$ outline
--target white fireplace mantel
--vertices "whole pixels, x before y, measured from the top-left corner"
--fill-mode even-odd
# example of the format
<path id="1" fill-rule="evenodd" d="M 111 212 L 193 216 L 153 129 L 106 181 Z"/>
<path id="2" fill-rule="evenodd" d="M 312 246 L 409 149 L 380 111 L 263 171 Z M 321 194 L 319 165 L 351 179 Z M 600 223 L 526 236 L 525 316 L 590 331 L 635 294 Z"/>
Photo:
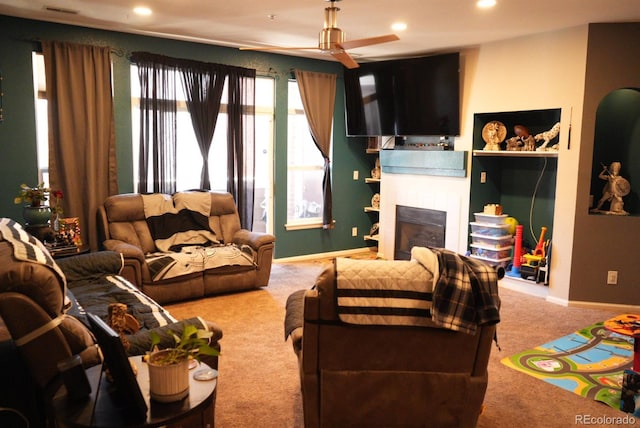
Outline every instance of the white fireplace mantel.
<path id="1" fill-rule="evenodd" d="M 467 250 L 469 195 L 469 181 L 463 177 L 434 176 L 421 174 L 389 173 L 383 167 L 381 181 L 380 223 L 379 256 L 386 259 L 393 259 L 394 254 L 395 238 L 396 204 L 419 208 L 438 210 L 446 212 L 445 248 L 462 254 Z"/>

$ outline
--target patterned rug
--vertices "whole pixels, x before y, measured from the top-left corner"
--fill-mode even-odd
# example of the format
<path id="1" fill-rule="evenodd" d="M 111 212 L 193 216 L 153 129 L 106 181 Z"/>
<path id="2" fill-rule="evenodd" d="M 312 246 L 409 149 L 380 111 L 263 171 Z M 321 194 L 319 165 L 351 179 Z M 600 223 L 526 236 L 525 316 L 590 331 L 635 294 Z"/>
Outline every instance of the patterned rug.
<path id="1" fill-rule="evenodd" d="M 606 330 L 601 322 L 571 334 L 501 360 L 501 362 L 507 366 L 584 397 L 602 402 L 616 409 L 620 409 L 620 402 L 623 374 L 624 370 L 632 368 L 633 358 L 633 344 L 631 338 Z"/>

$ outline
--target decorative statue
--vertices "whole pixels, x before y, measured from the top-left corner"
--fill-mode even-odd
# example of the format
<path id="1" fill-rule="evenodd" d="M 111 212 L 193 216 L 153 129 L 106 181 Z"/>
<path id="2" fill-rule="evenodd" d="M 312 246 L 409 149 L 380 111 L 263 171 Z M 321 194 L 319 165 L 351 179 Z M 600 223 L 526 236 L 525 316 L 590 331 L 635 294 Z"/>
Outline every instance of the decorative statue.
<path id="1" fill-rule="evenodd" d="M 483 150 L 488 151 L 500 151 L 501 147 L 500 145 L 504 140 L 506 136 L 506 129 L 505 125 L 501 122 L 497 121 L 491 121 L 484 126 L 482 132 L 482 137 L 486 144 Z"/>
<path id="2" fill-rule="evenodd" d="M 539 151 L 544 151 L 551 140 L 556 137 L 559 133 L 560 129 L 560 122 L 557 122 L 552 128 L 539 134 L 535 135 L 535 141 L 543 141 L 542 145 L 535 150 Z M 558 149 L 555 145 L 550 149 Z"/>
<path id="3" fill-rule="evenodd" d="M 371 171 L 371 177 L 375 179 L 380 179 L 381 177 L 381 169 L 380 162 L 379 158 L 376 158 L 374 167 Z"/>
<path id="4" fill-rule="evenodd" d="M 608 182 L 604 187 L 602 196 L 598 202 L 597 207 L 590 212 L 595 212 L 613 215 L 630 215 L 623 208 L 624 204 L 622 198 L 630 193 L 630 185 L 627 179 L 620 176 L 621 162 L 612 162 L 610 166 L 602 164 L 603 170 L 597 177 Z M 600 210 L 605 202 L 610 202 L 609 211 Z"/>
<path id="5" fill-rule="evenodd" d="M 372 208 L 379 209 L 380 207 L 380 195 L 379 193 L 375 193 L 372 198 L 371 200 L 371 204 Z"/>
<path id="6" fill-rule="evenodd" d="M 528 128 L 523 125 L 515 125 L 514 128 L 515 137 L 512 137 L 505 141 L 507 145 L 506 151 L 535 151 L 535 139 L 529 132 Z"/>

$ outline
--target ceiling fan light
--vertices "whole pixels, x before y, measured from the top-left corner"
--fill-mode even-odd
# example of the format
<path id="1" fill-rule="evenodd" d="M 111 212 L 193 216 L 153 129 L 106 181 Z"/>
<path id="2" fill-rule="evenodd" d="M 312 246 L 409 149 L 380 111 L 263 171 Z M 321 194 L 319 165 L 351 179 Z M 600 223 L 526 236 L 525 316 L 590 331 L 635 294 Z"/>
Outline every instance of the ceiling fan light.
<path id="1" fill-rule="evenodd" d="M 149 16 L 152 14 L 152 10 L 149 8 L 145 6 L 137 6 L 139 7 L 135 7 L 133 10 L 136 15 L 143 16 Z"/>
<path id="2" fill-rule="evenodd" d="M 495 6 L 496 4 L 496 0 L 478 0 L 476 4 L 477 4 L 477 7 L 487 9 L 485 8 L 490 8 Z"/>
<path id="3" fill-rule="evenodd" d="M 391 29 L 394 31 L 405 31 L 407 28 L 407 24 L 404 22 L 396 22 L 391 25 Z"/>

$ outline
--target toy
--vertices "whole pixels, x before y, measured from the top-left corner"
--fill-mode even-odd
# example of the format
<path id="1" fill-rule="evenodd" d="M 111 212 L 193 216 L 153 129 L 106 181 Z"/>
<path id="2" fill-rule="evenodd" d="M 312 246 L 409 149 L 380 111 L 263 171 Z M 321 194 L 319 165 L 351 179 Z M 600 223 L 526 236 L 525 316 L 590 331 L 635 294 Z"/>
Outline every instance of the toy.
<path id="1" fill-rule="evenodd" d="M 548 284 L 547 272 L 548 260 L 549 258 L 548 249 L 550 245 L 550 241 L 544 239 L 548 227 L 542 226 L 540 236 L 537 245 L 529 254 L 525 254 L 522 256 L 523 262 L 520 267 L 521 279 L 529 279 L 533 278 L 536 282 L 540 282 L 540 275 L 543 271 L 545 274 L 545 285 Z"/>
<path id="2" fill-rule="evenodd" d="M 517 225 L 515 228 L 516 230 L 513 261 L 510 271 L 505 274 L 512 277 L 516 277 L 521 275 L 520 269 L 521 267 L 522 249 L 522 245 L 523 225 Z"/>

